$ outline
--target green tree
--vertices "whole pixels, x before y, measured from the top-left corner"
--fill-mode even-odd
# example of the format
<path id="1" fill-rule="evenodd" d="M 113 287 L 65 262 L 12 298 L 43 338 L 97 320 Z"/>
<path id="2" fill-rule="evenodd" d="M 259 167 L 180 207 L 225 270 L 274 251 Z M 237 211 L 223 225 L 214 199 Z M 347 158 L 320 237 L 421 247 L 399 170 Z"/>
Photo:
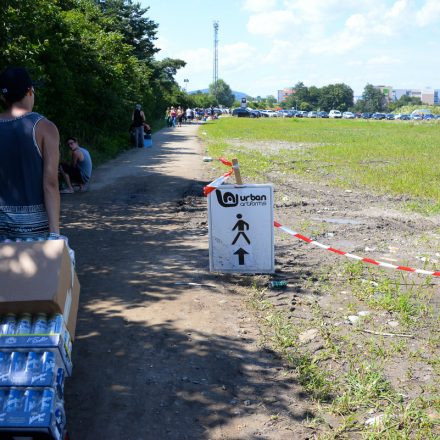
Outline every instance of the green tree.
<path id="1" fill-rule="evenodd" d="M 218 79 L 216 83 L 209 84 L 209 93 L 216 98 L 216 104 L 222 105 L 227 107 L 231 107 L 235 100 L 235 96 L 232 91 L 229 85 L 222 79 Z"/>
<path id="2" fill-rule="evenodd" d="M 312 86 L 308 88 L 308 101 L 312 109 L 318 109 L 321 95 L 321 90 L 315 86 Z"/>
<path id="3" fill-rule="evenodd" d="M 367 84 L 364 89 L 363 96 L 362 94 L 362 99 L 358 101 L 358 107 L 363 111 L 372 113 L 373 112 L 378 112 L 385 111 L 387 107 L 386 100 L 384 95 L 381 91 L 370 84 Z"/>
<path id="4" fill-rule="evenodd" d="M 422 100 L 421 102 L 420 98 L 408 96 L 409 95 L 403 95 L 396 101 L 389 104 L 389 108 L 392 112 L 399 108 L 404 106 L 411 105 L 422 105 Z"/>
<path id="5" fill-rule="evenodd" d="M 102 12 L 109 20 L 105 22 L 104 27 L 107 31 L 120 33 L 123 37 L 123 42 L 131 46 L 134 54 L 138 59 L 145 60 L 151 60 L 154 55 L 160 50 L 154 46 L 154 42 L 157 38 L 156 36 L 158 24 L 145 16 L 150 7 L 142 8 L 139 3 L 135 3 L 131 0 L 106 0 L 103 2 L 96 0 L 96 3 L 101 6 Z"/>
<path id="6" fill-rule="evenodd" d="M 22 65 L 28 68 L 33 78 L 38 81 L 36 110 L 46 115 L 58 125 L 62 138 L 71 135 L 76 135 L 93 150 L 94 160 L 114 154 L 126 143 L 131 114 L 135 103 L 141 103 L 150 122 L 162 115 L 166 106 L 186 98 L 174 80 L 175 71 L 184 65 L 184 61 L 167 59 L 157 63 L 152 57 L 157 50 L 154 46 L 156 24 L 141 15 L 146 12 L 130 1 L 107 0 L 102 8 L 93 0 L 1 0 L 0 5 L 0 70 L 9 65 Z"/>
<path id="7" fill-rule="evenodd" d="M 311 104 L 305 101 L 302 101 L 299 106 L 299 110 L 304 111 L 310 111 L 312 108 Z"/>
<path id="8" fill-rule="evenodd" d="M 325 86 L 320 89 L 320 95 L 319 99 L 318 104 L 320 108 L 326 111 L 330 111 L 332 109 L 336 109 L 342 111 L 346 111 L 353 106 L 353 90 L 347 85 L 343 83 L 336 84 L 332 84 Z"/>
<path id="9" fill-rule="evenodd" d="M 274 95 L 269 95 L 265 97 L 266 105 L 269 108 L 273 108 L 277 102 L 277 100 Z"/>
<path id="10" fill-rule="evenodd" d="M 203 93 L 199 91 L 195 93 L 188 96 L 190 101 L 189 106 L 195 108 L 207 108 L 216 105 L 216 98 L 212 95 L 207 93 Z"/>
<path id="11" fill-rule="evenodd" d="M 297 82 L 293 88 L 295 92 L 295 97 L 298 103 L 305 102 L 309 102 L 309 91 L 307 87 L 305 86 L 303 82 Z"/>

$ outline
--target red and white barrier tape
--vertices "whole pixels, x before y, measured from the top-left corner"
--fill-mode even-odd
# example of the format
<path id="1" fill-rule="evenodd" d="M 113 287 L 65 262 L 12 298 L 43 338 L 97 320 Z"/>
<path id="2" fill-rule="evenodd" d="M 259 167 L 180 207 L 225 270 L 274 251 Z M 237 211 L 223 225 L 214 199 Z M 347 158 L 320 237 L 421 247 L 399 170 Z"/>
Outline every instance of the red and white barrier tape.
<path id="1" fill-rule="evenodd" d="M 204 195 L 207 196 L 218 187 L 223 183 L 232 175 L 233 171 L 234 170 L 230 170 L 230 171 L 224 174 L 216 179 L 212 182 L 207 185 L 203 188 Z"/>
<path id="2" fill-rule="evenodd" d="M 207 185 L 203 188 L 203 192 L 205 196 L 207 196 L 213 191 L 217 188 L 223 183 L 232 175 L 234 171 L 232 162 L 229 161 L 225 158 L 221 157 L 217 159 L 225 165 L 231 167 L 231 170 L 228 172 L 219 177 L 212 182 Z"/>
<path id="3" fill-rule="evenodd" d="M 409 272 L 438 277 L 440 277 L 440 271 L 429 271 L 421 269 L 416 269 L 404 266 L 399 266 L 384 262 L 378 261 L 368 258 L 358 256 L 323 244 L 319 242 L 304 236 L 286 227 L 275 221 L 274 224 L 275 227 L 290 235 L 294 236 L 299 239 L 307 243 L 343 256 L 359 261 L 381 267 Z"/>
<path id="4" fill-rule="evenodd" d="M 440 271 L 429 271 L 421 269 L 416 269 L 399 265 L 399 266 L 388 263 L 378 261 L 368 258 L 355 255 L 326 245 L 302 235 L 275 221 L 274 222 L 274 227 L 307 243 L 342 256 L 366 263 L 381 267 L 426 275 L 437 277 L 440 277 Z M 204 187 L 204 195 L 208 196 L 212 191 L 218 187 L 232 175 L 233 169 L 231 170 Z M 232 167 L 232 163 L 224 158 L 217 159 L 224 164 Z"/>

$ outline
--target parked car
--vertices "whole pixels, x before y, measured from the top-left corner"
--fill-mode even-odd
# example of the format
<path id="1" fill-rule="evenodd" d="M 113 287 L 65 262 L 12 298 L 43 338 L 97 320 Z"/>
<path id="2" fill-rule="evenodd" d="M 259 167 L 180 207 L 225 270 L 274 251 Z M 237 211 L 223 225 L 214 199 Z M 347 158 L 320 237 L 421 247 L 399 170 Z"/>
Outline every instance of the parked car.
<path id="1" fill-rule="evenodd" d="M 411 114 L 410 118 L 413 120 L 421 120 L 423 119 L 423 115 L 421 114 Z"/>
<path id="2" fill-rule="evenodd" d="M 371 119 L 380 120 L 386 119 L 384 118 L 386 117 L 384 113 L 381 113 L 377 112 L 372 114 Z"/>
<path id="3" fill-rule="evenodd" d="M 389 120 L 393 120 L 395 119 L 395 115 L 393 113 L 389 113 L 385 115 L 386 119 Z"/>
<path id="4" fill-rule="evenodd" d="M 361 114 L 361 117 L 364 119 L 369 119 L 371 118 L 371 114 L 367 112 L 365 112 Z"/>
<path id="5" fill-rule="evenodd" d="M 278 115 L 284 118 L 291 118 L 292 116 L 292 111 L 290 110 L 280 110 L 278 113 Z"/>
<path id="6" fill-rule="evenodd" d="M 260 117 L 260 112 L 258 112 L 250 108 L 246 108 L 238 107 L 239 108 L 235 108 L 232 113 L 232 116 L 243 117 L 248 117 L 253 118 Z"/>
<path id="7" fill-rule="evenodd" d="M 400 119 L 401 120 L 409 120 L 411 119 L 409 114 L 401 114 Z"/>
<path id="8" fill-rule="evenodd" d="M 278 113 L 272 110 L 263 110 L 261 111 L 267 115 L 267 116 L 272 117 L 278 117 Z"/>
<path id="9" fill-rule="evenodd" d="M 318 117 L 321 118 L 327 118 L 329 117 L 328 113 L 324 111 L 320 111 L 319 113 L 318 111 Z"/>
<path id="10" fill-rule="evenodd" d="M 331 110 L 329 113 L 329 118 L 342 118 L 342 113 L 338 110 Z"/>
<path id="11" fill-rule="evenodd" d="M 354 119 L 355 117 L 354 113 L 347 111 L 342 113 L 342 118 L 347 119 Z"/>
<path id="12" fill-rule="evenodd" d="M 431 120 L 436 119 L 434 115 L 432 114 L 425 114 L 424 117 L 425 120 Z"/>
<path id="13" fill-rule="evenodd" d="M 307 117 L 310 118 L 317 118 L 318 115 L 316 111 L 309 111 Z"/>

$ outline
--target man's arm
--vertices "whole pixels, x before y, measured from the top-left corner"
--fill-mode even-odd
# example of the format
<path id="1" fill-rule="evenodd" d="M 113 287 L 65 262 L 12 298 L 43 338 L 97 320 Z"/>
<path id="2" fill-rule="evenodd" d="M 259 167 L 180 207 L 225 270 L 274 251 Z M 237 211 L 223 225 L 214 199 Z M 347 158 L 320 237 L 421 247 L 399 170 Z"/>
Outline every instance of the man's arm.
<path id="1" fill-rule="evenodd" d="M 78 146 L 78 148 L 72 152 L 72 165 L 76 167 L 79 160 L 80 163 L 81 162 L 84 160 L 84 155 Z"/>
<path id="2" fill-rule="evenodd" d="M 37 124 L 36 133 L 37 141 L 42 151 L 43 161 L 43 180 L 44 200 L 49 222 L 49 230 L 50 232 L 59 234 L 60 198 L 58 180 L 59 156 L 59 133 L 57 127 L 50 120 L 44 119 Z"/>

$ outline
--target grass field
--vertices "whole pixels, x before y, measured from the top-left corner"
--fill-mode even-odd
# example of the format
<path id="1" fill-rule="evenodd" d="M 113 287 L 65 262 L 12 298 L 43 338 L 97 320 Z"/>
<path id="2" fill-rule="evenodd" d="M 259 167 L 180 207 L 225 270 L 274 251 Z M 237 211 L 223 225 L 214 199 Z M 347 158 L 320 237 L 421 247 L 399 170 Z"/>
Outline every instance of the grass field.
<path id="1" fill-rule="evenodd" d="M 223 156 L 231 157 L 236 156 L 242 165 L 244 174 L 250 177 L 256 177 L 274 169 L 289 173 L 307 174 L 308 178 L 325 180 L 332 184 L 345 188 L 358 187 L 369 188 L 380 194 L 386 193 L 403 196 L 410 209 L 428 214 L 440 213 L 440 123 L 435 121 L 429 122 L 310 119 L 263 119 L 225 118 L 218 121 L 204 125 L 201 130 L 208 142 L 209 153 L 214 157 Z"/>

